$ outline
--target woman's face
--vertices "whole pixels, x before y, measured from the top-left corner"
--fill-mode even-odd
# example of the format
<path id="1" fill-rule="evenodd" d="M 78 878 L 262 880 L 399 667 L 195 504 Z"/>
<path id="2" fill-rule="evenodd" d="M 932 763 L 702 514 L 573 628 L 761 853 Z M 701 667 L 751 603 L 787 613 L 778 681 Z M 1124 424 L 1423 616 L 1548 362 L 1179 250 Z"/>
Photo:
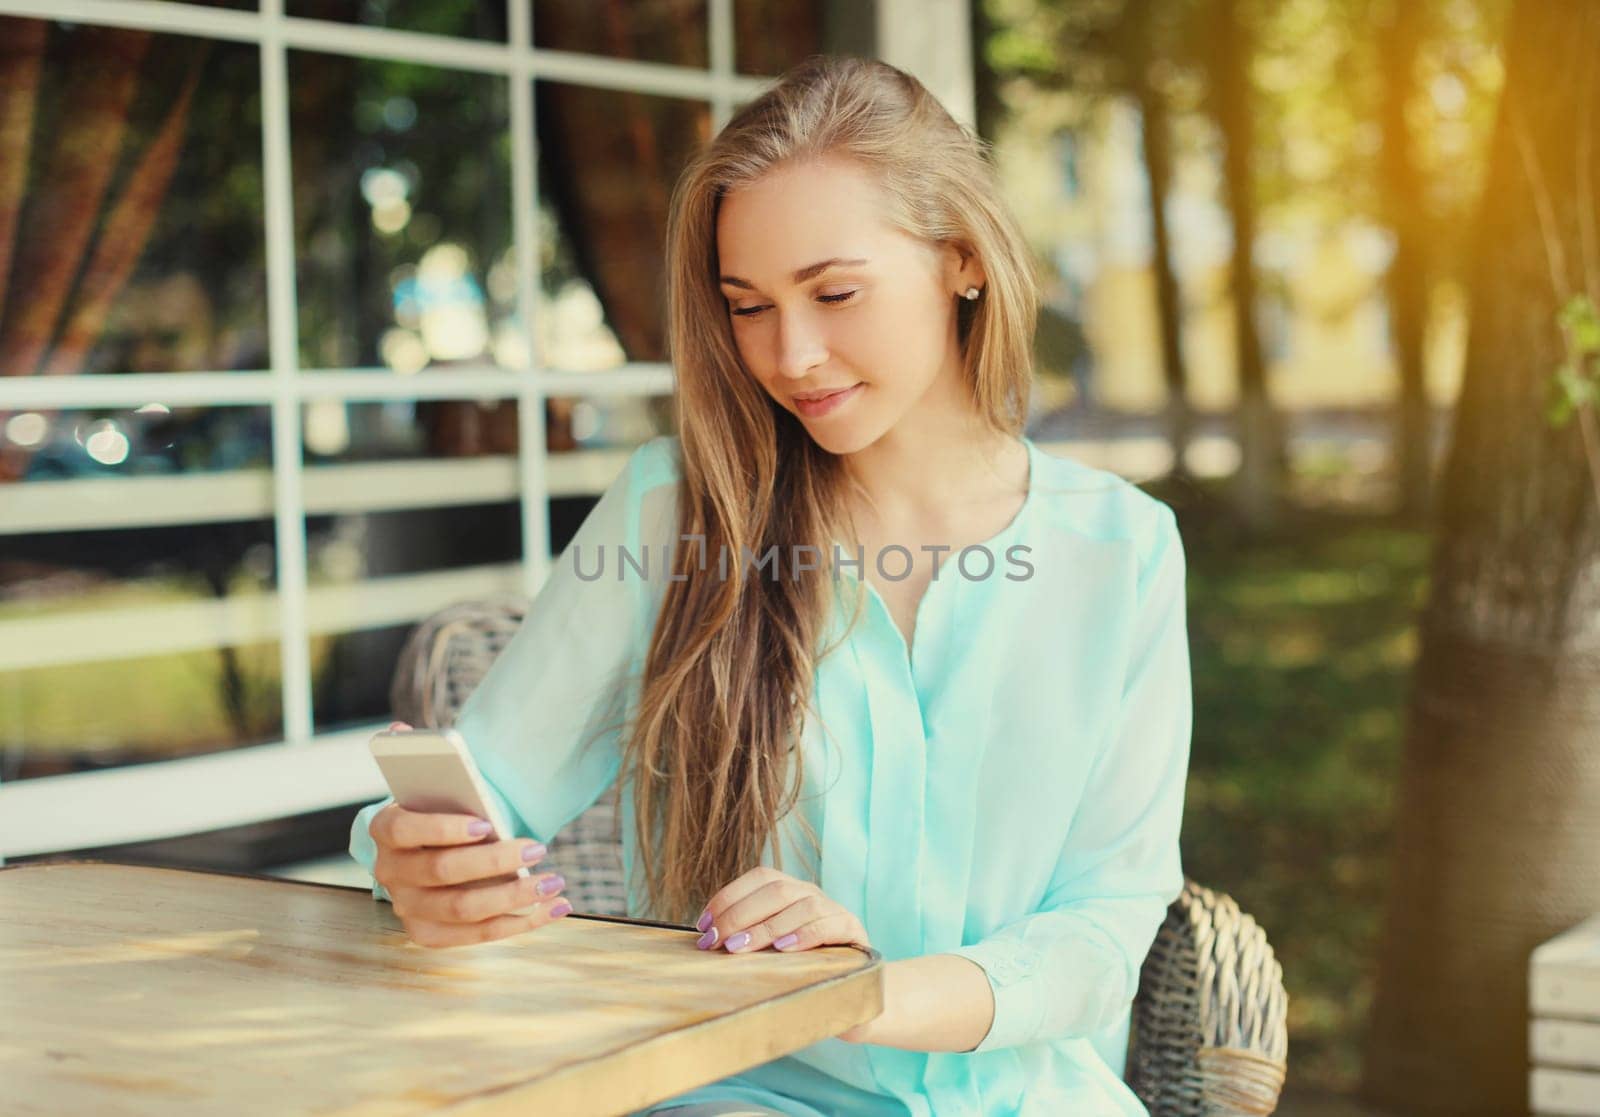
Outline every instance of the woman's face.
<path id="1" fill-rule="evenodd" d="M 816 161 L 784 165 L 723 199 L 717 225 L 719 272 L 734 339 L 745 366 L 778 404 L 796 416 L 822 448 L 843 455 L 868 447 L 904 420 L 969 409 L 960 383 L 961 361 L 955 321 L 958 293 L 984 280 L 976 260 L 907 235 L 886 223 L 879 188 L 857 163 L 833 155 Z M 834 399 L 813 405 L 803 397 L 842 390 Z"/>

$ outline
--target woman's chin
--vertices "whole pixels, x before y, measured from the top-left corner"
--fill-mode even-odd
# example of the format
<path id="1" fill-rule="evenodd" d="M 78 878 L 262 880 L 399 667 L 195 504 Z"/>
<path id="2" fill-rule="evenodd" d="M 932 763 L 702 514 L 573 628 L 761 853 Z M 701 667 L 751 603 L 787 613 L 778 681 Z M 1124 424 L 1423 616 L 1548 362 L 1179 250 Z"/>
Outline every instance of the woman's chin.
<path id="1" fill-rule="evenodd" d="M 831 422 L 825 419 L 817 421 L 801 420 L 815 443 L 824 450 L 836 456 L 852 454 L 871 444 L 872 439 L 863 424 L 847 422 Z"/>

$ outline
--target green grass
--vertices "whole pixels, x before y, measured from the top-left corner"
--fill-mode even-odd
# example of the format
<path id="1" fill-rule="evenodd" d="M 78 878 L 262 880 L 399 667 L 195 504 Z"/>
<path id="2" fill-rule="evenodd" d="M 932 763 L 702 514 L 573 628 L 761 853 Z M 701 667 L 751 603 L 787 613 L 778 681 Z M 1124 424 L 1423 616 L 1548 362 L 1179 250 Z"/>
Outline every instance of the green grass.
<path id="1" fill-rule="evenodd" d="M 1289 991 L 1290 1077 L 1300 1086 L 1349 1091 L 1359 1080 L 1362 1034 L 1372 999 L 1407 688 L 1416 649 L 1415 619 L 1425 597 L 1428 538 L 1424 531 L 1373 517 L 1304 513 L 1271 537 L 1249 542 L 1196 507 L 1190 516 L 1177 498 L 1189 562 L 1189 619 L 1195 699 L 1195 725 L 1183 838 L 1186 873 L 1208 887 L 1228 893 L 1263 926 L 1282 966 Z"/>

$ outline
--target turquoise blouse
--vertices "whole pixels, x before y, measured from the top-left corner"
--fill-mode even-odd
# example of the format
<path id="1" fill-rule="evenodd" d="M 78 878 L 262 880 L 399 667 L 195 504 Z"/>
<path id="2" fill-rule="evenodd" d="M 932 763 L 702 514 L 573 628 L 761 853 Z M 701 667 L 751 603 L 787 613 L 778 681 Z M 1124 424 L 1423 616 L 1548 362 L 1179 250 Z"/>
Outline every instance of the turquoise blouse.
<path id="1" fill-rule="evenodd" d="M 932 953 L 961 954 L 984 969 L 994 994 L 995 1019 L 972 1052 L 922 1052 L 829 1039 L 655 1106 L 724 1099 L 757 1102 L 795 1115 L 1145 1114 L 1121 1078 L 1129 1018 L 1143 960 L 1182 881 L 1179 838 L 1192 720 L 1183 548 L 1171 509 L 1115 475 L 1045 453 L 1028 439 L 1030 489 L 1014 521 L 980 547 L 944 556 L 918 607 L 910 650 L 878 592 L 849 564 L 842 565 L 827 646 L 849 621 L 854 587 L 867 595 L 854 633 L 816 666 L 814 709 L 802 735 L 804 781 L 799 804 L 821 841 L 820 874 L 792 814 L 778 825 L 781 865 L 769 842 L 762 862 L 812 882 L 859 918 L 886 962 Z M 518 835 L 547 841 L 601 796 L 620 771 L 620 734 L 604 728 L 623 701 L 631 715 L 649 634 L 665 588 L 664 552 L 673 545 L 677 441 L 665 436 L 641 446 L 592 511 L 535 599 L 523 625 L 465 705 L 457 724 Z M 622 839 L 631 915 L 644 915 L 634 864 L 631 782 L 624 781 Z M 362 809 L 352 826 L 350 852 L 370 870 L 376 852 L 367 827 L 388 799 Z"/>

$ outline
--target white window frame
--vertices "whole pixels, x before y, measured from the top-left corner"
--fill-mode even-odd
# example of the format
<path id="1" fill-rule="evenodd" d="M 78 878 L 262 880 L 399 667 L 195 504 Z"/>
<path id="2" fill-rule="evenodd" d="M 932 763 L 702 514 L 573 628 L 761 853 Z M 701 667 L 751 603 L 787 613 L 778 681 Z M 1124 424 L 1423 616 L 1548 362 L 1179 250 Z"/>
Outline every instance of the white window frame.
<path id="1" fill-rule="evenodd" d="M 627 454 L 610 451 L 546 454 L 545 401 L 552 396 L 665 394 L 674 386 L 669 365 L 643 362 L 591 373 L 542 366 L 537 343 L 538 222 L 534 97 L 536 79 L 707 101 L 716 132 L 738 104 L 759 95 L 772 80 L 734 73 L 733 0 L 708 0 L 709 66 L 706 70 L 536 48 L 530 0 L 508 0 L 508 37 L 503 44 L 287 16 L 283 0 L 259 0 L 259 11 L 233 11 L 163 0 L 0 0 L 0 14 L 162 32 L 255 44 L 261 59 L 264 236 L 270 369 L 261 371 L 0 378 L 0 410 L 168 405 L 254 405 L 272 408 L 273 468 L 207 477 L 98 479 L 0 487 L 0 546 L 7 534 L 273 516 L 278 590 L 256 598 L 0 622 L 0 687 L 7 672 L 48 662 L 75 662 L 275 638 L 280 642 L 284 740 L 182 759 L 0 784 L 0 864 L 5 858 L 177 836 L 380 798 L 386 789 L 365 747 L 373 725 L 317 735 L 313 727 L 309 649 L 311 636 L 416 621 L 453 600 L 513 589 L 532 597 L 549 573 L 547 502 L 552 495 L 599 493 L 614 478 Z M 406 61 L 508 78 L 512 232 L 526 364 L 514 369 L 463 368 L 401 376 L 387 370 L 306 369 L 300 366 L 291 199 L 287 58 L 291 48 L 350 57 Z M 332 590 L 307 585 L 304 516 L 309 512 L 405 508 L 520 498 L 522 562 L 367 580 Z M 302 462 L 302 404 L 328 398 L 340 400 L 499 398 L 518 400 L 519 455 L 465 461 L 305 466 Z M 879 55 L 921 77 L 964 123 L 973 119 L 967 0 L 878 0 Z M 87 622 L 115 635 L 111 642 L 85 640 Z"/>

